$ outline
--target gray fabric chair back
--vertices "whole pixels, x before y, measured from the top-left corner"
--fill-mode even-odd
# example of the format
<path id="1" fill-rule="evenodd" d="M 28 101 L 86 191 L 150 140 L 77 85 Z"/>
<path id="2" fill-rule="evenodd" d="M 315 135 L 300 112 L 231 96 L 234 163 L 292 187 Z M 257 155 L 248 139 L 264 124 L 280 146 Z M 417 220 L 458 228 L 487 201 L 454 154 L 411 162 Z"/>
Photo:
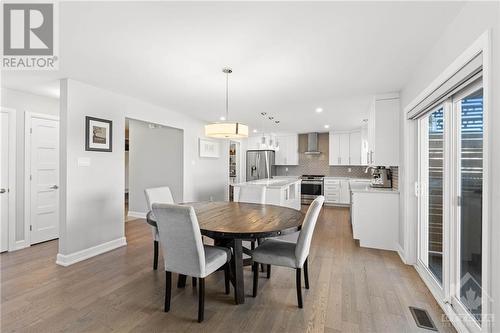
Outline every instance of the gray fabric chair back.
<path id="1" fill-rule="evenodd" d="M 152 210 L 152 204 L 155 203 L 166 203 L 173 204 L 174 202 L 171 192 L 168 186 L 164 186 L 162 187 L 158 187 L 145 189 L 145 194 L 148 207 L 149 210 Z"/>
<path id="2" fill-rule="evenodd" d="M 205 253 L 198 221 L 193 207 L 170 204 L 165 204 L 153 203 L 152 207 L 157 223 L 159 235 L 165 266 L 165 270 L 194 277 L 198 277 L 203 276 L 205 269 Z"/>
<path id="3" fill-rule="evenodd" d="M 241 188 L 240 186 L 239 194 L 237 200 L 239 202 L 250 203 L 265 204 L 266 196 L 266 188 L 263 186 L 242 186 Z"/>
<path id="4" fill-rule="evenodd" d="M 302 267 L 309 254 L 310 247 L 315 226 L 320 212 L 325 199 L 324 196 L 318 196 L 311 204 L 306 214 L 298 239 L 295 250 L 295 254 L 297 263 L 297 267 Z"/>

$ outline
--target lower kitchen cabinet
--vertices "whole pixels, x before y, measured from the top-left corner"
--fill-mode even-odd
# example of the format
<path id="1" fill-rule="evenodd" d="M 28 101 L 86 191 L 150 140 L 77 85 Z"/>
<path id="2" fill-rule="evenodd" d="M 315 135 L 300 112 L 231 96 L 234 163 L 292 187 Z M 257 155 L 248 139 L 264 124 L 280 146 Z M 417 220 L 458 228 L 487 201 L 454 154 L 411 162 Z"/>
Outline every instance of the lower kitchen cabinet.
<path id="1" fill-rule="evenodd" d="M 351 219 L 353 234 L 353 238 L 359 240 L 360 246 L 364 247 L 397 251 L 398 247 L 399 223 L 398 224 L 399 210 L 399 193 L 395 191 L 377 191 L 361 192 L 351 192 Z"/>
<path id="2" fill-rule="evenodd" d="M 324 180 L 324 188 L 325 204 L 329 204 L 334 205 L 339 204 L 344 205 L 348 205 L 350 202 L 349 183 L 348 179 L 343 179 L 326 177 Z"/>

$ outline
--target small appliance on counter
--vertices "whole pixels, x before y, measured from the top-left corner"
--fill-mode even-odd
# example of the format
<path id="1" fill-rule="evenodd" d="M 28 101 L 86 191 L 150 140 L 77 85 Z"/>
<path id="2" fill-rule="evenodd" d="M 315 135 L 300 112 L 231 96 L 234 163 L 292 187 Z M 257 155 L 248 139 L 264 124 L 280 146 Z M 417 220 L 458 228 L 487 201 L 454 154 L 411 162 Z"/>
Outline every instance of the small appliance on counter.
<path id="1" fill-rule="evenodd" d="M 391 170 L 390 168 L 382 167 L 378 167 L 374 168 L 372 172 L 372 179 L 370 185 L 371 187 L 378 188 L 392 188 L 392 175 Z"/>

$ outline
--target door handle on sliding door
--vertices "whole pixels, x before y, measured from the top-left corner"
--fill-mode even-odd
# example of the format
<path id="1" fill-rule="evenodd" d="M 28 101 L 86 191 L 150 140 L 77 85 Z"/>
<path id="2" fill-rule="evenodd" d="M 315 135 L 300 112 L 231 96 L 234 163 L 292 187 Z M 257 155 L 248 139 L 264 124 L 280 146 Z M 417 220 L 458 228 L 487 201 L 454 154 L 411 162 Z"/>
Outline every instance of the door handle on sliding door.
<path id="1" fill-rule="evenodd" d="M 52 185 L 54 186 L 50 186 L 49 189 L 54 189 L 55 190 L 59 188 L 57 185 Z"/>
<path id="2" fill-rule="evenodd" d="M 0 194 L 6 193 L 6 189 L 2 188 L 0 190 Z"/>

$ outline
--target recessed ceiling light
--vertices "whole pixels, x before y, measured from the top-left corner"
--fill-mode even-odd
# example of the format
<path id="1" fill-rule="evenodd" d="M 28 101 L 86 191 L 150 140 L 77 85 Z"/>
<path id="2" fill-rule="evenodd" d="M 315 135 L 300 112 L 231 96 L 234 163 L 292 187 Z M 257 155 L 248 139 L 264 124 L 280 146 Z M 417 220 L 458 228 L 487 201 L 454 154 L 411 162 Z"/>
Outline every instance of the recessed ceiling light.
<path id="1" fill-rule="evenodd" d="M 259 131 L 257 129 L 253 129 L 253 133 L 257 133 Z"/>
<path id="2" fill-rule="evenodd" d="M 324 128 L 327 129 L 331 126 L 329 125 L 324 125 Z"/>
<path id="3" fill-rule="evenodd" d="M 314 110 L 318 113 L 319 113 L 323 112 L 323 108 L 319 107 Z"/>
<path id="4" fill-rule="evenodd" d="M 219 119 L 222 121 L 225 121 L 227 119 L 223 116 L 222 115 Z"/>

